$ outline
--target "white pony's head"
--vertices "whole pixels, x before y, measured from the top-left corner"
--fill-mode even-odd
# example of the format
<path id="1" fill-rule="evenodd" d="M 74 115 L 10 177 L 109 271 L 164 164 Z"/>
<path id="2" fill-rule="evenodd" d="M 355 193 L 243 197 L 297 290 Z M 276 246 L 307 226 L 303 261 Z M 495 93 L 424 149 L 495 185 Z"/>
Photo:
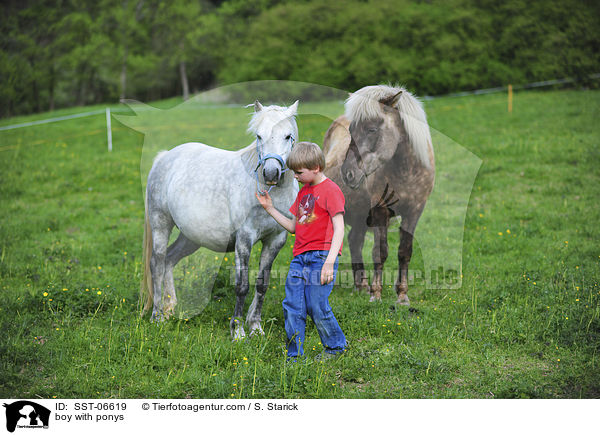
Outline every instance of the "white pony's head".
<path id="1" fill-rule="evenodd" d="M 248 131 L 256 137 L 256 146 L 258 154 L 258 170 L 261 166 L 265 184 L 274 185 L 278 184 L 285 169 L 285 162 L 298 136 L 298 130 L 295 118 L 298 107 L 298 101 L 288 107 L 276 106 L 277 105 L 264 106 L 257 100 L 254 104 L 254 113 L 248 127 Z"/>

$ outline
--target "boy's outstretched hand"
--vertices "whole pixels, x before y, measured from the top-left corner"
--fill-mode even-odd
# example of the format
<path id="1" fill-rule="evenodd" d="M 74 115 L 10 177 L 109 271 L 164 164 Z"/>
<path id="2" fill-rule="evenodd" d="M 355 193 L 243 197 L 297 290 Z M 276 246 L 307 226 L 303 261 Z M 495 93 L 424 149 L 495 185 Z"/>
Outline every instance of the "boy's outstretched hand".
<path id="1" fill-rule="evenodd" d="M 256 191 L 255 195 L 257 198 L 262 207 L 266 210 L 274 206 L 273 205 L 272 200 L 268 192 L 264 192 L 263 196 L 257 192 Z"/>

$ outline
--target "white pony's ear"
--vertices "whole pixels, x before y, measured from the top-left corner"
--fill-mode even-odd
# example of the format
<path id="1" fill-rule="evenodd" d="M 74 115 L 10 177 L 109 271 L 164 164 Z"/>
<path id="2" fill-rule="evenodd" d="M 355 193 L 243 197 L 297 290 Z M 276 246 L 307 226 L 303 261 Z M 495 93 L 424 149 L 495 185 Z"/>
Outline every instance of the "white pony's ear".
<path id="1" fill-rule="evenodd" d="M 297 115 L 297 111 L 299 102 L 299 100 L 296 100 L 292 105 L 288 107 L 287 111 L 290 116 L 293 116 Z"/>
<path id="2" fill-rule="evenodd" d="M 263 109 L 263 105 L 257 100 L 255 100 L 254 105 L 254 110 L 255 112 L 259 112 Z"/>

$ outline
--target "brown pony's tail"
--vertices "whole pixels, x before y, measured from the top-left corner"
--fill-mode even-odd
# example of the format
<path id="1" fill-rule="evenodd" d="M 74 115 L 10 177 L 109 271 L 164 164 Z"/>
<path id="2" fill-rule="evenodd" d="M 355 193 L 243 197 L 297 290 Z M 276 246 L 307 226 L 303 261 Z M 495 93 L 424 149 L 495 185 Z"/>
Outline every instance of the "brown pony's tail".
<path id="1" fill-rule="evenodd" d="M 142 317 L 153 305 L 153 285 L 150 267 L 150 263 L 152 252 L 152 245 L 153 245 L 151 229 L 148 218 L 148 214 L 147 199 L 145 202 L 145 219 L 143 241 L 142 265 L 143 269 L 142 274 L 142 279 L 140 287 L 140 305 L 143 306 L 141 313 Z"/>

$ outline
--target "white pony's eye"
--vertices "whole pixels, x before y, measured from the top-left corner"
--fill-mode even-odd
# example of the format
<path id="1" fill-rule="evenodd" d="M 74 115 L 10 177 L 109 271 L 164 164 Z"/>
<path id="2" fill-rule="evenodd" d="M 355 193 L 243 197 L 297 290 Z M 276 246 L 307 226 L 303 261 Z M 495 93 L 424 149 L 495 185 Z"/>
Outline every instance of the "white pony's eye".
<path id="1" fill-rule="evenodd" d="M 287 135 L 285 138 L 286 141 L 292 140 L 292 136 L 291 135 Z"/>
<path id="2" fill-rule="evenodd" d="M 262 141 L 262 137 L 259 135 L 257 135 L 257 139 L 258 141 Z"/>

